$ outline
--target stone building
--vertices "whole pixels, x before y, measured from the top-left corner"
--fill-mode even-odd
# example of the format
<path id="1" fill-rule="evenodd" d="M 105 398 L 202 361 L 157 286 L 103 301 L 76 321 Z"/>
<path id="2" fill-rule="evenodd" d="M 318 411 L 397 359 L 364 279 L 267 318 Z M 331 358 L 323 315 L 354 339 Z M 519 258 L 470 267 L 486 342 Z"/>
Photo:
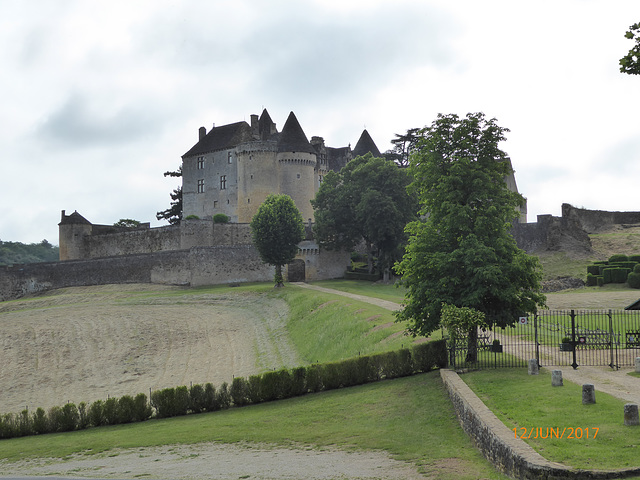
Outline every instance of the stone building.
<path id="1" fill-rule="evenodd" d="M 336 148 L 326 146 L 322 137 L 314 136 L 309 141 L 295 115 L 292 111 L 279 133 L 266 108 L 260 116 L 252 114 L 250 124 L 244 121 L 216 127 L 207 132 L 205 127 L 200 127 L 198 142 L 182 156 L 183 194 L 183 218 L 190 216 L 205 218 L 221 213 L 228 215 L 233 223 L 248 223 L 269 194 L 287 194 L 292 198 L 305 220 L 313 221 L 314 215 L 310 201 L 315 197 L 324 176 L 330 171 L 339 171 L 351 158 L 371 152 L 375 156 L 380 156 L 380 152 L 365 129 L 354 149 L 349 146 Z"/>

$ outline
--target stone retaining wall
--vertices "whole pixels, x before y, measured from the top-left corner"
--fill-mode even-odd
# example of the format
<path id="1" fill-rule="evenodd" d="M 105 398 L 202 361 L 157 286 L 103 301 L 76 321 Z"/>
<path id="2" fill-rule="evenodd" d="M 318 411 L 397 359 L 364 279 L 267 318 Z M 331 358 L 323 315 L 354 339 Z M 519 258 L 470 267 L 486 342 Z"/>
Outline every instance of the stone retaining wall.
<path id="1" fill-rule="evenodd" d="M 451 400 L 463 430 L 467 433 L 486 458 L 494 464 L 498 470 L 514 478 L 521 479 L 543 479 L 547 480 L 562 479 L 603 479 L 624 478 L 640 475 L 640 468 L 617 471 L 593 471 L 576 469 L 557 463 L 548 461 L 522 440 L 515 438 L 513 431 L 508 429 L 486 406 L 460 378 L 453 370 L 440 369 L 440 374 Z"/>

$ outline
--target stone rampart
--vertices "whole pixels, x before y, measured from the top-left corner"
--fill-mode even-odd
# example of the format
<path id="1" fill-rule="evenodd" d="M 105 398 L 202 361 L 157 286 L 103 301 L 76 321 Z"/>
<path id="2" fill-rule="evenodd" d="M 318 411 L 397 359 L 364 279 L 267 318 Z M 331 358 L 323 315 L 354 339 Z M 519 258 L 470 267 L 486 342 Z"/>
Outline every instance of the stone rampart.
<path id="1" fill-rule="evenodd" d="M 574 207 L 568 204 L 562 204 L 562 218 L 571 219 L 577 223 L 588 233 L 596 233 L 613 225 L 640 225 L 640 212 L 628 211 L 623 212 L 615 211 L 610 211 L 590 210 Z"/>

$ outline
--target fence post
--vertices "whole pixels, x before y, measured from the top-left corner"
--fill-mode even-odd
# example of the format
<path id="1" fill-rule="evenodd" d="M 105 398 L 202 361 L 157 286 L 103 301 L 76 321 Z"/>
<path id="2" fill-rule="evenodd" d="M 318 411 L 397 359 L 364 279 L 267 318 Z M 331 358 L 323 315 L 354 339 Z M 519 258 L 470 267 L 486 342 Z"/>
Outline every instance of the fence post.
<path id="1" fill-rule="evenodd" d="M 572 327 L 571 337 L 573 348 L 572 356 L 573 358 L 572 369 L 576 370 L 578 366 L 577 362 L 576 351 L 576 343 L 575 329 L 576 331 L 575 322 L 575 312 L 572 308 L 571 313 L 571 329 Z"/>
<path id="2" fill-rule="evenodd" d="M 613 353 L 614 345 L 614 335 L 613 324 L 612 311 L 611 308 L 608 312 L 609 320 L 609 324 L 610 346 L 610 363 L 609 365 L 612 369 L 618 365 L 614 365 L 614 351 Z M 617 346 L 616 349 L 617 351 Z"/>
<path id="3" fill-rule="evenodd" d="M 538 326 L 538 316 L 537 311 L 534 315 L 534 329 L 535 351 L 535 356 L 539 367 L 541 366 L 540 363 L 539 347 Z"/>

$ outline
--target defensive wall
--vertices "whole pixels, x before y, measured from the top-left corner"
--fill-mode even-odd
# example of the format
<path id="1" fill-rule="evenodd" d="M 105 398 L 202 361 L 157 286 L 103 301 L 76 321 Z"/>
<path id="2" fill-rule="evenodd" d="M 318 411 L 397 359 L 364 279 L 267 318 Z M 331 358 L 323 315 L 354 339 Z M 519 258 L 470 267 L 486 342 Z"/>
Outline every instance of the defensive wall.
<path id="1" fill-rule="evenodd" d="M 211 220 L 185 220 L 180 225 L 152 228 L 147 223 L 135 228 L 127 228 L 92 224 L 75 212 L 68 216 L 63 212 L 60 227 L 60 262 L 21 265 L 0 267 L 0 301 L 60 287 L 117 283 L 151 283 L 195 286 L 260 281 L 270 281 L 273 277 L 273 267 L 263 264 L 252 242 L 250 225 L 236 223 L 216 224 Z M 512 232 L 519 247 L 530 253 L 546 251 L 574 251 L 591 252 L 591 243 L 588 235 L 614 225 L 640 226 L 640 212 L 612 212 L 582 209 L 563 203 L 561 217 L 539 215 L 536 223 L 515 223 Z M 288 281 L 310 281 L 342 277 L 349 262 L 348 252 L 321 251 L 307 225 L 307 239 L 299 244 L 299 252 L 295 260 L 283 270 Z"/>
<path id="2" fill-rule="evenodd" d="M 193 286 L 271 281 L 274 275 L 274 267 L 264 264 L 252 242 L 250 225 L 233 223 L 217 224 L 211 220 L 185 220 L 180 225 L 152 228 L 147 224 L 132 228 L 92 224 L 76 212 L 67 216 L 63 210 L 60 225 L 60 262 L 30 264 L 0 267 L 0 301 L 17 298 L 31 294 L 62 287 L 109 284 L 148 283 Z M 295 260 L 284 268 L 283 273 L 288 281 L 310 281 L 342 277 L 349 263 L 349 252 L 321 251 L 311 235 L 311 226 L 307 225 L 307 239 L 299 243 L 299 250 Z"/>

